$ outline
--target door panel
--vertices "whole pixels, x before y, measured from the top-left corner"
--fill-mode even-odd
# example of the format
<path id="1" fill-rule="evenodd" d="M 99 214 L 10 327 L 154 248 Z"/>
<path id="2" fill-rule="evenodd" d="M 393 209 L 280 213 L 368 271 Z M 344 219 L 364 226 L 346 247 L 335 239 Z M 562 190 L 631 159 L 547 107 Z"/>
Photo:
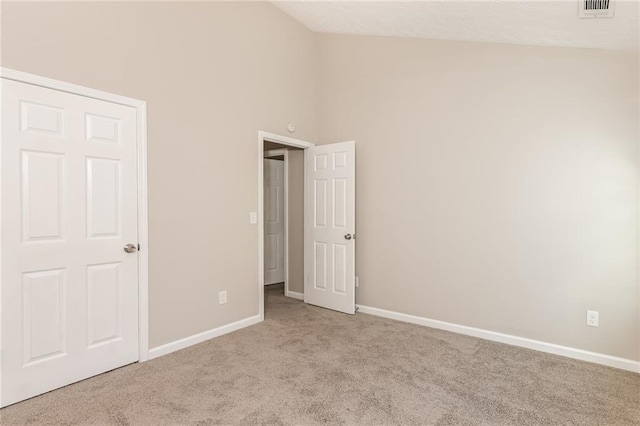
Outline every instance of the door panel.
<path id="1" fill-rule="evenodd" d="M 4 406 L 135 361 L 138 357 L 138 255 L 123 252 L 124 244 L 137 242 L 137 203 L 136 112 L 134 108 L 9 80 L 2 79 L 2 274 L 1 278 L 2 398 L 0 404 Z"/>
<path id="2" fill-rule="evenodd" d="M 21 214 L 23 233 L 23 242 L 60 240 L 64 238 L 63 232 L 64 224 L 64 189 L 65 157 L 61 154 L 31 151 L 21 151 L 22 162 L 21 179 L 22 201 Z"/>
<path id="3" fill-rule="evenodd" d="M 63 136 L 63 130 L 64 126 L 63 115 L 64 110 L 58 107 L 44 104 L 40 104 L 23 101 L 19 101 L 21 125 L 21 131 L 28 132 L 42 133 L 49 136 Z"/>
<path id="4" fill-rule="evenodd" d="M 88 343 L 90 348 L 96 345 L 110 342 L 121 338 L 120 309 L 119 295 L 121 291 L 120 287 L 121 283 L 121 276 L 120 263 L 107 263 L 109 264 L 92 265 L 88 266 L 87 270 L 88 316 L 87 322 L 88 326 Z"/>
<path id="5" fill-rule="evenodd" d="M 25 365 L 44 361 L 51 358 L 66 354 L 66 318 L 67 314 L 66 297 L 66 278 L 65 269 L 52 270 L 27 273 L 23 274 L 23 327 L 24 345 L 23 360 Z"/>
<path id="6" fill-rule="evenodd" d="M 327 290 L 327 243 L 321 242 L 314 242 L 315 251 L 314 276 L 314 289 Z"/>
<path id="7" fill-rule="evenodd" d="M 99 158 L 86 158 L 87 200 L 87 214 L 88 238 L 94 238 L 117 237 L 119 234 L 119 225 L 120 213 L 119 209 L 120 191 L 120 160 Z"/>
<path id="8" fill-rule="evenodd" d="M 284 174 L 284 162 L 278 160 L 264 159 L 264 203 L 265 245 L 264 249 L 265 257 L 265 274 L 264 281 L 265 285 L 283 282 L 285 278 L 284 265 L 284 240 L 285 236 L 284 215 L 284 199 L 285 195 Z"/>
<path id="9" fill-rule="evenodd" d="M 307 193 L 305 209 L 305 294 L 305 302 L 331 309 L 351 314 L 355 312 L 355 142 L 344 142 L 313 147 L 305 150 L 305 161 L 306 189 Z"/>

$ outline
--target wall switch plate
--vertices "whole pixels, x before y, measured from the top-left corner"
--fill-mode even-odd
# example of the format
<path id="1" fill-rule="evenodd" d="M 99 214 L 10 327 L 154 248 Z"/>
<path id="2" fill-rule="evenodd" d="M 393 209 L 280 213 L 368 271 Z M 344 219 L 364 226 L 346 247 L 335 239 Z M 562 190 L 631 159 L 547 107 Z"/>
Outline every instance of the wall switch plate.
<path id="1" fill-rule="evenodd" d="M 257 224 L 257 212 L 250 212 L 249 216 L 250 224 Z"/>
<path id="2" fill-rule="evenodd" d="M 594 327 L 598 327 L 599 325 L 599 313 L 596 311 L 587 311 L 587 319 L 586 321 L 588 326 Z"/>
<path id="3" fill-rule="evenodd" d="M 228 303 L 227 302 L 227 292 L 225 291 L 220 291 L 219 294 L 219 303 L 220 305 Z"/>

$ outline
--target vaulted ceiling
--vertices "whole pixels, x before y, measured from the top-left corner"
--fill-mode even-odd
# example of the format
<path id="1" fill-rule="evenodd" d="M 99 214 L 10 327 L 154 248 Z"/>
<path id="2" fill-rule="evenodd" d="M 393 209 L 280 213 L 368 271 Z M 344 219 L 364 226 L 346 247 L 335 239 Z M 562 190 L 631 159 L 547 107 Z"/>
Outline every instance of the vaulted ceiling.
<path id="1" fill-rule="evenodd" d="M 615 5 L 615 14 L 614 18 L 578 19 L 578 0 L 520 1 L 497 1 L 493 0 L 467 1 L 450 0 L 444 1 L 334 1 L 298 0 L 294 1 L 273 1 L 276 6 L 315 32 L 389 36 L 534 45 L 633 50 L 639 50 L 639 0 L 616 0 Z"/>

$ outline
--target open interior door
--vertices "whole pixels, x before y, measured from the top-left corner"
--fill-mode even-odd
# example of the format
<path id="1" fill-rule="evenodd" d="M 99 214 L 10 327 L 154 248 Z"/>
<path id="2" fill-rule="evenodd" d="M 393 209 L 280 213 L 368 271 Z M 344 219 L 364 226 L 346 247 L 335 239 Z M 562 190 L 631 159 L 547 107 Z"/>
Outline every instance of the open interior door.
<path id="1" fill-rule="evenodd" d="M 316 146 L 305 150 L 305 271 L 304 302 L 349 314 L 355 314 L 355 141 Z"/>
<path id="2" fill-rule="evenodd" d="M 134 362 L 138 360 L 138 276 L 137 111 L 132 107 L 2 78 L 2 136 L 1 153 L 2 185 L 1 293 L 0 314 L 2 355 L 0 361 L 2 407 Z"/>

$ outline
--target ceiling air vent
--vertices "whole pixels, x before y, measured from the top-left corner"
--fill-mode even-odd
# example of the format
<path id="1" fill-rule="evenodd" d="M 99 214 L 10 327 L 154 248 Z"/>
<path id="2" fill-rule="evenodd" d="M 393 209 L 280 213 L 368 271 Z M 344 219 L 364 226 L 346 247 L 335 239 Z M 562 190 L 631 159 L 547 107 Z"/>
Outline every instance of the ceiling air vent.
<path id="1" fill-rule="evenodd" d="M 614 17 L 614 4 L 615 0 L 578 0 L 579 6 L 579 18 L 591 18 Z"/>

